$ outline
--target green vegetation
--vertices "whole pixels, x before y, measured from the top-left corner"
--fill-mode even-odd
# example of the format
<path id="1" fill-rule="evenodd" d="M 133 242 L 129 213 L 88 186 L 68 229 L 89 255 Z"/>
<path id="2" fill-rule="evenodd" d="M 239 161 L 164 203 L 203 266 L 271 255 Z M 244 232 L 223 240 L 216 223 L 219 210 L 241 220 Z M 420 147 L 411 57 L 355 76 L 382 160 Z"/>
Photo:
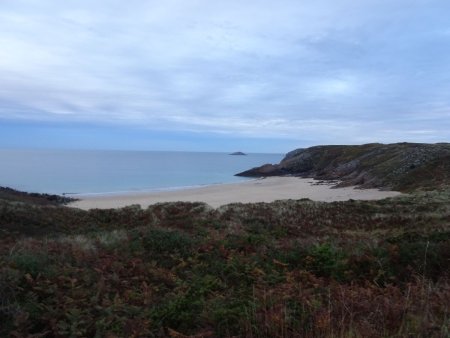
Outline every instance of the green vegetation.
<path id="1" fill-rule="evenodd" d="M 450 190 L 438 190 L 377 201 L 355 201 L 323 203 L 306 200 L 250 204 L 232 204 L 214 210 L 201 203 L 174 203 L 158 204 L 145 209 L 135 206 L 114 210 L 97 210 L 85 211 L 49 204 L 44 205 L 0 199 L 0 336 L 27 337 L 277 337 L 448 337 L 450 321 L 449 305 L 450 299 Z"/>
<path id="2" fill-rule="evenodd" d="M 13 201 L 26 202 L 42 205 L 63 205 L 76 200 L 72 198 L 64 196 L 46 194 L 30 193 L 18 191 L 7 187 L 0 187 L 0 199 L 5 200 Z"/>
<path id="3" fill-rule="evenodd" d="M 354 146 L 344 145 L 318 146 L 305 149 L 299 149 L 288 153 L 279 165 L 266 165 L 237 174 L 241 176 L 268 176 L 288 174 L 325 180 L 340 180 L 339 186 L 357 185 L 364 188 L 382 188 L 407 192 L 411 192 L 418 189 L 427 190 L 450 188 L 450 143 L 431 144 L 409 143 L 383 144 L 374 143 Z"/>

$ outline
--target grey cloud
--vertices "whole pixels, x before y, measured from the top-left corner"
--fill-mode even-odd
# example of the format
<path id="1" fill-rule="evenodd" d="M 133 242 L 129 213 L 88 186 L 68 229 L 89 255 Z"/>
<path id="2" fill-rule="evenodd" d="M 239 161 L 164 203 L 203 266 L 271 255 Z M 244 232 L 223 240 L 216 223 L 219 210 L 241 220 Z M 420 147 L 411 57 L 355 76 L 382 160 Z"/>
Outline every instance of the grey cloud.
<path id="1" fill-rule="evenodd" d="M 318 1 L 164 1 L 108 1 L 101 4 L 90 1 L 10 1 L 0 3 L 0 117 L 37 120 L 101 122 L 144 126 L 148 128 L 206 131 L 254 136 L 308 139 L 321 143 L 337 140 L 353 143 L 363 140 L 394 140 L 410 139 L 432 141 L 448 139 L 448 132 L 442 126 L 448 126 L 450 106 L 450 25 L 446 16 L 450 9 L 446 1 Z"/>

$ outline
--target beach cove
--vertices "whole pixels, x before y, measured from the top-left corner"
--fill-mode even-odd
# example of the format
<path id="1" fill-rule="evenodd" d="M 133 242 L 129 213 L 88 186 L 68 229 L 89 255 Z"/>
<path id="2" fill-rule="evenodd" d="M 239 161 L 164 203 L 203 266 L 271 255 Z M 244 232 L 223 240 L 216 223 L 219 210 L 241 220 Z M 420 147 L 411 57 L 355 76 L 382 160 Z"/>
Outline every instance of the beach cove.
<path id="1" fill-rule="evenodd" d="M 69 206 L 86 210 L 94 208 L 104 209 L 125 207 L 134 204 L 138 204 L 144 208 L 156 203 L 181 201 L 188 202 L 204 202 L 215 208 L 232 203 L 245 203 L 272 202 L 276 200 L 308 198 L 315 201 L 331 202 L 336 201 L 343 201 L 351 199 L 360 200 L 374 200 L 401 195 L 395 191 L 383 191 L 376 189 L 362 189 L 353 187 L 333 188 L 333 184 L 324 184 L 310 178 L 288 177 L 267 177 L 269 178 L 251 180 L 238 183 L 212 185 L 201 187 L 182 189 L 170 191 L 117 193 L 111 194 L 90 194 L 73 196 L 79 200 L 69 204 Z"/>

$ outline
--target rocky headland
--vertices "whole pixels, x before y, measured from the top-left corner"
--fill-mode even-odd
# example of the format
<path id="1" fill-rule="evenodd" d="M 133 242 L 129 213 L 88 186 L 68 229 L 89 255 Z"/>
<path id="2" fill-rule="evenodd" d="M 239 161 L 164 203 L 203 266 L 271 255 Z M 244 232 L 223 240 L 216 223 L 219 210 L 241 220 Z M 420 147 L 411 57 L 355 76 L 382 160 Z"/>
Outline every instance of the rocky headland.
<path id="1" fill-rule="evenodd" d="M 291 175 L 326 180 L 339 180 L 338 187 L 355 185 L 364 188 L 372 188 L 389 189 L 401 191 L 411 191 L 416 189 L 429 190 L 450 186 L 450 143 L 425 144 L 419 143 L 406 143 L 384 144 L 374 143 L 362 145 L 334 145 L 318 146 L 302 149 L 297 149 L 288 153 L 279 164 L 267 164 L 237 174 L 237 176 L 254 177 L 262 177 L 286 175 Z"/>

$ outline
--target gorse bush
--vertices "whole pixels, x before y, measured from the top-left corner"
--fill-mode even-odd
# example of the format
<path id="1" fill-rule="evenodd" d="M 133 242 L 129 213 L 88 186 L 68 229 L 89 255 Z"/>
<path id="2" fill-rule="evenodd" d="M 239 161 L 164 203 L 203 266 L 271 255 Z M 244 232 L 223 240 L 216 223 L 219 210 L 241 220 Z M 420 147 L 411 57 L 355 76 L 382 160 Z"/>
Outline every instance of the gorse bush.
<path id="1" fill-rule="evenodd" d="M 25 273 L 28 273 L 32 275 L 35 275 L 46 272 L 47 270 L 49 264 L 49 260 L 47 255 L 40 253 L 35 253 L 28 252 L 24 253 L 17 253 L 12 255 L 10 259 L 12 266 L 14 266 Z"/>
<path id="2" fill-rule="evenodd" d="M 133 234 L 135 235 L 134 240 L 141 240 L 143 246 L 147 253 L 158 256 L 172 254 L 187 255 L 191 250 L 194 243 L 193 239 L 189 236 L 179 231 L 174 230 L 154 229 L 149 229 Z M 139 239 L 135 236 L 139 236 Z"/>
<path id="3" fill-rule="evenodd" d="M 322 243 L 324 244 L 315 245 L 308 253 L 308 255 L 305 260 L 307 270 L 314 272 L 318 276 L 327 277 L 331 277 L 336 279 L 341 280 L 344 276 L 346 265 L 344 261 L 345 257 L 344 253 L 340 250 L 329 243 Z"/>

